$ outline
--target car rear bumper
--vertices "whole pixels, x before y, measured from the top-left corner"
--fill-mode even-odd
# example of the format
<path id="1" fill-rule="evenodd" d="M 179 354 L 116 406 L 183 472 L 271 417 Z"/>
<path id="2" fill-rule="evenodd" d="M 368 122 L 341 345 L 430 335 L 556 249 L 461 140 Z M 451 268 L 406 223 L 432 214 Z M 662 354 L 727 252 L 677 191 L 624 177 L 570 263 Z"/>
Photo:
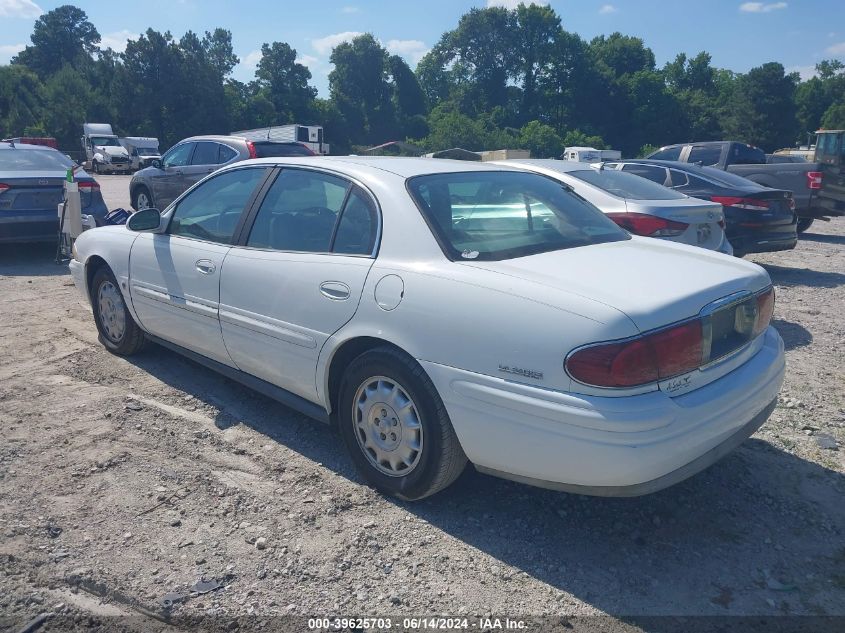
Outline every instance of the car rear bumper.
<path id="1" fill-rule="evenodd" d="M 29 212 L 12 215 L 8 213 L 0 214 L 0 243 L 48 242 L 57 240 L 59 222 L 56 211 L 50 212 Z"/>
<path id="2" fill-rule="evenodd" d="M 609 496 L 633 496 L 652 492 L 678 482 L 702 470 L 735 447 L 762 425 L 773 409 L 785 370 L 783 341 L 774 329 L 768 328 L 759 351 L 745 363 L 703 387 L 674 398 L 661 391 L 626 397 L 594 397 L 543 389 L 421 361 L 440 393 L 468 459 L 485 472 L 539 486 L 585 494 Z"/>

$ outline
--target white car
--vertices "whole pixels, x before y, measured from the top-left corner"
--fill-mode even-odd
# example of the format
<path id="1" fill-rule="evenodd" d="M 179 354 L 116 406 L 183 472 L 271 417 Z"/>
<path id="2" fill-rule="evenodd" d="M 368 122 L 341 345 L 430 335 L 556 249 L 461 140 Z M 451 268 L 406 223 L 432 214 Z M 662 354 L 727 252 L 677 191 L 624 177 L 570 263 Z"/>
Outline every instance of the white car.
<path id="1" fill-rule="evenodd" d="M 725 235 L 723 205 L 711 201 L 693 198 L 648 180 L 610 168 L 606 169 L 600 162 L 592 164 L 548 159 L 514 159 L 496 163 L 542 174 L 558 179 L 605 213 L 616 223 L 635 235 L 658 238 L 697 246 L 731 255 L 734 250 Z"/>
<path id="2" fill-rule="evenodd" d="M 769 323 L 775 295 L 768 274 L 757 265 L 698 248 L 629 235 L 591 205 L 547 176 L 497 166 L 436 159 L 325 157 L 253 159 L 219 170 L 187 191 L 161 214 L 152 208 L 135 213 L 126 225 L 87 230 L 77 241 L 70 267 L 76 284 L 91 304 L 102 344 L 117 355 L 137 353 L 146 339 L 157 342 L 338 428 L 358 469 L 373 486 L 402 498 L 419 499 L 450 485 L 470 460 L 479 470 L 530 484 L 594 495 L 637 495 L 664 488 L 701 470 L 749 437 L 771 413 L 784 375 L 784 343 Z"/>

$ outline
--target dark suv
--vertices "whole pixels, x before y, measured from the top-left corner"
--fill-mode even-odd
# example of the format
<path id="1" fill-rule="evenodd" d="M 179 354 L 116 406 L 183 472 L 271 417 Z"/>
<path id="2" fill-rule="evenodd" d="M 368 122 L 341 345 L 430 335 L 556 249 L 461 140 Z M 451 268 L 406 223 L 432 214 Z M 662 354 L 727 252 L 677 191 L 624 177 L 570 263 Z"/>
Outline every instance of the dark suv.
<path id="1" fill-rule="evenodd" d="M 155 160 L 152 165 L 135 173 L 130 182 L 130 205 L 136 210 L 153 207 L 163 210 L 182 193 L 201 179 L 225 165 L 253 158 L 296 156 L 314 156 L 313 152 L 305 145 L 294 142 L 284 143 L 265 141 L 251 141 L 239 136 L 198 136 L 184 139 L 169 149 L 160 160 Z"/>

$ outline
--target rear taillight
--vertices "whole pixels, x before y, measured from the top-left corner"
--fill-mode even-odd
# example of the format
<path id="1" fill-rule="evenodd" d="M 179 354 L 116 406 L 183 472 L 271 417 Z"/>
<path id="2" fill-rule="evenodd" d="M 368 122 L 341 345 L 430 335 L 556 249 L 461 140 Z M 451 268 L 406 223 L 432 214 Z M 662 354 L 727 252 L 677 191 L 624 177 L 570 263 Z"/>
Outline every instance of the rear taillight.
<path id="1" fill-rule="evenodd" d="M 79 191 L 82 192 L 88 193 L 100 191 L 100 185 L 96 182 L 91 182 L 86 181 L 80 182 L 78 184 Z"/>
<path id="2" fill-rule="evenodd" d="M 257 151 L 255 145 L 252 141 L 247 141 L 246 143 L 249 154 L 249 158 L 252 159 L 257 158 Z"/>
<path id="3" fill-rule="evenodd" d="M 822 188 L 823 172 L 812 171 L 807 173 L 807 185 L 809 189 L 813 190 L 817 190 Z"/>
<path id="4" fill-rule="evenodd" d="M 711 315 L 707 315 L 625 341 L 592 345 L 575 351 L 566 359 L 565 366 L 570 376 L 579 382 L 596 387 L 629 388 L 664 380 L 690 372 L 715 360 L 711 355 L 713 348 Z M 774 289 L 770 287 L 761 293 L 744 301 L 735 308 L 744 318 L 736 324 L 737 335 L 744 336 L 746 340 L 753 339 L 766 330 L 771 320 L 774 306 Z M 754 319 L 753 325 L 745 315 Z"/>
<path id="5" fill-rule="evenodd" d="M 4 183 L 0 183 L 0 195 L 11 188 L 11 186 Z"/>
<path id="6" fill-rule="evenodd" d="M 732 207 L 750 210 L 766 211 L 769 210 L 769 203 L 767 200 L 763 200 L 730 196 L 712 196 L 711 200 L 727 207 Z"/>
<path id="7" fill-rule="evenodd" d="M 687 230 L 689 225 L 685 223 L 669 220 L 656 216 L 646 214 L 632 213 L 608 213 L 607 216 L 615 222 L 619 226 L 636 235 L 651 237 L 670 237 L 680 235 Z"/>

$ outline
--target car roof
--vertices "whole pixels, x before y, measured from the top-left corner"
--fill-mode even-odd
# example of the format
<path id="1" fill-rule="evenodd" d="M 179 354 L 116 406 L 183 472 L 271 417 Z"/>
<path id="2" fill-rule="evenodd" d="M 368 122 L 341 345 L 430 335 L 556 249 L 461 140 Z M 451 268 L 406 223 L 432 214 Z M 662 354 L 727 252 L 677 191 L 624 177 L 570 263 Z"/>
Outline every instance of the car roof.
<path id="1" fill-rule="evenodd" d="M 405 178 L 442 173 L 494 171 L 520 172 L 517 168 L 509 168 L 505 165 L 480 162 L 448 159 L 380 156 L 381 157 L 347 156 L 315 156 L 313 157 L 271 157 L 238 162 L 233 164 L 232 168 L 249 164 L 286 164 L 329 168 L 344 172 L 344 168 L 364 169 L 371 172 L 387 172 Z"/>
<path id="2" fill-rule="evenodd" d="M 593 163 L 561 160 L 557 159 L 506 159 L 508 160 L 496 161 L 494 162 L 501 165 L 518 164 L 540 167 L 549 169 L 563 173 L 592 169 L 596 169 Z"/>
<path id="3" fill-rule="evenodd" d="M 0 142 L 0 149 L 30 150 L 34 150 L 59 151 L 54 148 L 48 146 L 31 144 L 17 143 Z"/>

